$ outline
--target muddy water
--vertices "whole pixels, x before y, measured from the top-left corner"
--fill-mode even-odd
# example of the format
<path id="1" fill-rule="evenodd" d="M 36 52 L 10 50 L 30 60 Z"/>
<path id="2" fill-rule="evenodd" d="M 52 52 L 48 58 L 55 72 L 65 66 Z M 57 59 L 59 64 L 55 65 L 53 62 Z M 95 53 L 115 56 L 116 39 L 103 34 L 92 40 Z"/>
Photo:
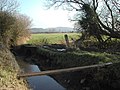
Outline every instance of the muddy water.
<path id="1" fill-rule="evenodd" d="M 46 76 L 38 76 L 28 77 L 26 78 L 29 84 L 32 89 L 33 90 L 67 90 L 62 86 L 57 82 L 57 81 L 52 78 L 53 77 L 48 76 L 44 75 Z M 20 65 L 22 70 L 27 73 L 28 72 L 40 72 L 40 70 L 37 65 L 28 64 L 24 62 L 20 61 L 18 61 L 19 65 Z"/>

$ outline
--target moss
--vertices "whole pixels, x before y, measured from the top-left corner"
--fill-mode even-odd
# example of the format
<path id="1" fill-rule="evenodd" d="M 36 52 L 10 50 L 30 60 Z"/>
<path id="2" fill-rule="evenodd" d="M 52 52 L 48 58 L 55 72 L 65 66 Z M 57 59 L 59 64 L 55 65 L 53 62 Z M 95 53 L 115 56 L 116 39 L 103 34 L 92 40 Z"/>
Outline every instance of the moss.
<path id="1" fill-rule="evenodd" d="M 72 77 L 72 73 L 69 72 L 69 77 L 63 73 L 60 75 L 63 75 L 64 80 L 72 80 L 79 83 L 76 84 L 80 84 L 77 86 L 79 86 L 83 84 L 88 87 L 88 86 L 92 88 L 89 90 L 95 90 L 99 88 L 101 88 L 98 90 L 119 90 L 120 88 L 120 60 L 120 54 L 111 54 L 103 52 L 103 53 L 98 52 L 94 52 L 80 51 L 78 50 L 70 52 L 58 52 L 54 50 L 49 50 L 41 47 L 37 47 L 35 54 L 32 56 L 32 53 L 31 56 L 32 58 L 35 58 L 35 63 L 37 63 L 40 67 L 41 65 L 43 70 L 54 69 L 66 68 L 68 67 L 83 66 L 90 65 L 102 63 L 112 62 L 115 63 L 109 66 L 95 68 L 91 68 L 79 71 L 80 72 L 74 72 L 73 76 L 76 75 L 79 77 Z M 82 81 L 80 80 L 86 80 L 81 84 L 80 82 Z M 70 88 L 73 84 L 75 83 L 71 83 Z M 79 90 L 81 88 L 80 86 Z M 63 78 L 62 81 L 63 83 Z M 113 89 L 110 89 L 111 88 Z"/>
<path id="2" fill-rule="evenodd" d="M 38 55 L 40 55 L 48 58 L 49 60 L 50 58 L 50 62 L 54 65 L 54 64 L 58 64 L 58 66 L 61 65 L 62 67 L 66 67 L 79 66 L 90 65 L 102 63 L 113 62 L 119 62 L 119 60 L 120 56 L 106 53 L 94 52 L 79 51 L 69 52 L 57 52 L 50 50 L 42 48 L 39 47 L 37 50 Z"/>
<path id="3" fill-rule="evenodd" d="M 51 64 L 56 66 L 54 66 L 50 67 L 46 65 L 46 62 L 42 64 L 41 62 L 40 64 L 47 67 L 47 69 L 51 68 L 53 69 L 60 68 L 64 68 L 78 66 L 90 65 L 102 63 L 112 62 L 115 63 L 109 66 L 101 67 L 97 68 L 93 68 L 82 70 L 78 72 L 77 72 L 73 74 L 80 76 L 75 79 L 75 77 L 72 77 L 71 73 L 68 74 L 70 77 L 64 74 L 60 74 L 66 79 L 71 80 L 79 83 L 79 85 L 82 85 L 79 80 L 81 80 L 85 79 L 85 81 L 83 83 L 85 86 L 90 87 L 90 90 L 95 90 L 99 88 L 99 90 L 110 90 L 111 87 L 111 90 L 119 90 L 120 88 L 120 60 L 119 62 L 120 56 L 116 54 L 110 54 L 103 52 L 104 53 L 96 52 L 89 52 L 83 51 L 65 52 L 57 52 L 46 49 L 40 48 L 39 47 L 37 53 L 40 55 L 45 56 L 49 59 L 50 59 Z M 63 82 L 63 86 L 64 85 L 63 78 L 62 81 L 60 79 L 60 82 Z M 75 83 L 69 82 L 72 83 L 69 88 Z M 89 75 L 90 77 L 90 78 L 88 77 Z M 79 90 L 81 88 L 80 86 Z M 54 78 L 54 75 L 53 76 Z M 57 79 L 58 81 L 58 78 Z"/>

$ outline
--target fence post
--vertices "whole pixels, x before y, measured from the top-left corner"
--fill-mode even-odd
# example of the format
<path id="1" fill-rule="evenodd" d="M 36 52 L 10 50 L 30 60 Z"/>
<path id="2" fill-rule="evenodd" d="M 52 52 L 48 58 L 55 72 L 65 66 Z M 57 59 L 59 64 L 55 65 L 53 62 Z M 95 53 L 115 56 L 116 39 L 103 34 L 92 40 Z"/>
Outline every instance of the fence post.
<path id="1" fill-rule="evenodd" d="M 67 47 L 70 47 L 68 36 L 67 34 L 64 35 L 65 39 L 65 40 Z"/>

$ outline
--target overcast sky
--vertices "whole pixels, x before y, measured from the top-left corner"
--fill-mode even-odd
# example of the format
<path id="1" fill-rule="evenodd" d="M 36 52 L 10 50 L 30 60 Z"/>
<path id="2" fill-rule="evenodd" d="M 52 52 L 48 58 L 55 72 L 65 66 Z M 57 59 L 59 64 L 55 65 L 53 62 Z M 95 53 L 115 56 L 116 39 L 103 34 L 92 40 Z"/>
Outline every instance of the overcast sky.
<path id="1" fill-rule="evenodd" d="M 58 27 L 73 27 L 73 23 L 72 23 L 68 20 L 70 16 L 69 12 L 61 9 L 57 10 L 54 10 L 53 8 L 46 10 L 48 9 L 45 9 L 43 0 L 19 0 L 20 4 L 20 12 L 27 15 L 28 16 L 33 20 L 33 27 L 42 28 Z"/>

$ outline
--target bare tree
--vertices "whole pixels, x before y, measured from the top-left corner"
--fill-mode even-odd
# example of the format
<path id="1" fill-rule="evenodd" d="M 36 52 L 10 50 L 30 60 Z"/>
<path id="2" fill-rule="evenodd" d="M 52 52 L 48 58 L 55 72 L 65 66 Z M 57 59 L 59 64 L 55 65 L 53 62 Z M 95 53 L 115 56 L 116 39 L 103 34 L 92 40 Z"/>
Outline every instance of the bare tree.
<path id="1" fill-rule="evenodd" d="M 14 45 L 18 44 L 17 43 L 17 42 L 26 37 L 26 38 L 30 36 L 29 28 L 31 27 L 31 21 L 29 17 L 21 14 L 16 11 L 19 9 L 17 9 L 19 5 L 16 0 L 0 0 L 0 41 L 3 42 L 4 45 L 9 48 L 9 46 Z"/>
<path id="2" fill-rule="evenodd" d="M 14 26 L 13 27 L 12 34 L 12 38 L 10 39 L 14 42 L 11 42 L 11 44 L 16 45 L 19 43 L 17 42 L 22 43 L 21 41 L 24 40 L 26 40 L 30 38 L 30 29 L 32 25 L 32 21 L 28 16 L 21 14 L 20 15 L 19 13 L 15 15 L 16 20 Z"/>
<path id="3" fill-rule="evenodd" d="M 63 6 L 69 8 L 69 10 L 76 10 L 79 14 L 79 15 L 77 14 L 76 18 L 78 25 L 81 25 L 79 26 L 83 28 L 81 29 L 87 33 L 86 36 L 88 33 L 98 39 L 99 43 L 102 45 L 104 44 L 102 43 L 108 42 L 106 41 L 112 38 L 116 38 L 120 39 L 120 29 L 119 31 L 120 23 L 120 14 L 118 13 L 119 11 L 120 0 L 113 0 L 115 1 L 111 0 L 46 0 L 48 1 L 50 6 L 59 7 L 62 5 Z M 104 35 L 108 36 L 108 38 L 103 40 L 102 35 Z M 85 37 L 85 34 L 84 35 Z"/>
<path id="4" fill-rule="evenodd" d="M 11 30 L 13 26 L 14 22 L 15 24 L 14 20 L 15 22 L 15 17 L 12 15 L 16 12 L 18 5 L 18 3 L 14 0 L 0 0 L 0 33 L 1 37 L 0 38 L 0 42 L 1 40 L 4 44 L 5 45 L 8 47 L 8 43 L 11 37 Z"/>

